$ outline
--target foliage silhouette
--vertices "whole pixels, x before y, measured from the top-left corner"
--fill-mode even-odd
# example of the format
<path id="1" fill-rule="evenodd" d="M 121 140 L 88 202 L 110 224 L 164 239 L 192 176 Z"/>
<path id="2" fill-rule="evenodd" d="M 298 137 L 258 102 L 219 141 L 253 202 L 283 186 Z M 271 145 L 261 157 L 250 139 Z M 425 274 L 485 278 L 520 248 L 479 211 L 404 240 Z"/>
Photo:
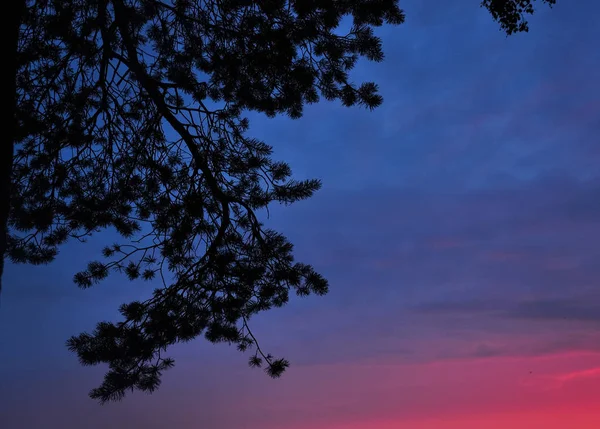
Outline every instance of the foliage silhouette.
<path id="1" fill-rule="evenodd" d="M 248 136 L 248 121 L 242 116 L 245 110 L 300 118 L 304 105 L 326 99 L 373 109 L 383 102 L 374 83 L 353 84 L 348 75 L 359 58 L 383 61 L 382 45 L 372 30 L 384 24 L 399 25 L 405 20 L 396 0 L 18 0 L 10 11 L 13 28 L 6 65 L 15 78 L 7 83 L 6 111 L 14 112 L 2 154 L 0 251 L 14 262 L 37 264 L 51 262 L 68 238 L 81 240 L 107 227 L 118 231 L 124 242 L 104 248 L 102 261 L 94 261 L 73 277 L 76 284 L 87 289 L 107 277 L 111 271 L 123 272 L 130 280 L 158 280 L 161 285 L 148 300 L 121 305 L 122 322 L 100 322 L 93 332 L 72 337 L 67 344 L 84 365 L 109 364 L 103 383 L 89 394 L 102 402 L 122 399 L 128 390 L 154 391 L 159 385 L 162 372 L 174 363 L 163 355 L 169 346 L 204 335 L 209 341 L 234 343 L 240 351 L 253 350 L 248 363 L 277 378 L 289 364 L 262 351 L 248 324 L 254 314 L 286 304 L 291 292 L 301 296 L 327 293 L 328 282 L 308 265 L 293 261 L 292 244 L 282 235 L 263 226 L 256 214 L 273 202 L 288 204 L 310 197 L 320 186 L 319 180 L 293 181 L 289 165 L 271 159 L 271 146 Z M 533 12 L 530 1 L 488 1 L 482 3 L 508 34 L 527 30 L 524 14 Z M 345 35 L 338 32 L 343 17 L 351 17 L 352 27 Z"/>
<path id="2" fill-rule="evenodd" d="M 481 5 L 489 10 L 493 17 L 500 25 L 501 30 L 505 31 L 507 35 L 509 35 L 520 32 L 529 32 L 529 26 L 525 15 L 533 15 L 535 10 L 534 7 L 535 0 L 483 0 Z M 540 0 L 550 6 L 556 5 L 556 0 Z"/>

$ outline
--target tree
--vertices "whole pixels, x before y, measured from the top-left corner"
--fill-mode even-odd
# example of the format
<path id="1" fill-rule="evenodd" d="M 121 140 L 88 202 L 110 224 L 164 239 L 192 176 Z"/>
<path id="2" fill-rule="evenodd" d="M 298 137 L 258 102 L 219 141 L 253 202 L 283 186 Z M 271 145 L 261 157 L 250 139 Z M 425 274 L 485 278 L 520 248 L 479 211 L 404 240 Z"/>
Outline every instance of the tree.
<path id="1" fill-rule="evenodd" d="M 508 36 L 519 32 L 529 32 L 529 27 L 526 19 L 526 15 L 533 15 L 535 10 L 534 7 L 535 0 L 483 0 L 480 5 L 486 8 L 490 12 L 492 16 L 500 25 L 501 30 L 505 31 Z M 550 6 L 556 4 L 556 0 L 540 0 Z"/>
<path id="2" fill-rule="evenodd" d="M 170 345 L 204 335 L 210 342 L 229 342 L 242 351 L 251 349 L 250 366 L 263 366 L 269 375 L 277 378 L 289 364 L 262 351 L 248 324 L 253 314 L 286 304 L 292 292 L 301 296 L 327 293 L 327 281 L 310 266 L 293 261 L 292 245 L 284 236 L 263 226 L 258 215 L 273 202 L 288 204 L 310 197 L 320 186 L 319 180 L 293 181 L 288 164 L 272 160 L 270 146 L 249 136 L 246 110 L 300 118 L 303 106 L 323 98 L 374 109 L 383 101 L 374 83 L 353 84 L 348 75 L 360 57 L 382 62 L 381 40 L 374 35 L 373 28 L 405 21 L 396 0 L 18 0 L 11 11 L 14 28 L 6 57 L 14 77 L 4 104 L 14 116 L 2 157 L 0 251 L 16 263 L 44 264 L 53 260 L 67 239 L 84 240 L 93 233 L 109 228 L 117 231 L 124 241 L 105 248 L 102 261 L 94 261 L 73 277 L 76 284 L 86 289 L 107 277 L 110 271 L 122 272 L 131 280 L 158 280 L 161 285 L 148 300 L 121 305 L 122 322 L 101 322 L 93 332 L 72 337 L 67 344 L 84 365 L 109 364 L 105 380 L 89 394 L 102 402 L 121 399 L 128 390 L 152 391 L 159 386 L 161 373 L 174 363 L 162 355 Z M 532 12 L 531 1 L 488 1 L 483 2 L 507 33 L 527 30 L 522 14 Z M 337 34 L 342 18 L 350 17 L 353 23 L 348 34 Z"/>

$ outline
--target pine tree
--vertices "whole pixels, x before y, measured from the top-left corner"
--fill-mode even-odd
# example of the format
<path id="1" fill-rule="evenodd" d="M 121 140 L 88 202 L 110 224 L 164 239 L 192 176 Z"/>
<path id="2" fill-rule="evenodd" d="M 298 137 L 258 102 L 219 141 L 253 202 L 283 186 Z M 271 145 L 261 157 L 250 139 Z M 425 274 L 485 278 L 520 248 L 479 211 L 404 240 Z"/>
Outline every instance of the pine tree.
<path id="1" fill-rule="evenodd" d="M 505 31 L 508 36 L 516 33 L 529 31 L 529 26 L 526 17 L 535 13 L 534 5 L 536 0 L 483 0 L 480 5 L 486 8 L 490 12 L 492 16 L 500 25 L 501 30 Z M 540 0 L 544 3 L 551 7 L 556 4 L 556 0 Z"/>
<path id="2" fill-rule="evenodd" d="M 301 296 L 327 293 L 328 282 L 310 266 L 294 261 L 291 242 L 259 221 L 259 213 L 273 202 L 287 204 L 310 197 L 321 186 L 318 180 L 295 181 L 287 164 L 271 159 L 271 147 L 249 136 L 245 111 L 300 118 L 305 105 L 324 99 L 373 109 L 383 102 L 374 82 L 354 84 L 348 75 L 359 58 L 383 61 L 382 45 L 373 29 L 385 24 L 399 25 L 405 17 L 395 0 L 17 0 L 8 15 L 13 31 L 5 46 L 7 67 L 16 79 L 6 81 L 5 111 L 14 113 L 2 151 L 0 193 L 0 252 L 16 263 L 44 264 L 54 260 L 61 245 L 70 239 L 81 240 L 108 227 L 117 231 L 123 241 L 105 248 L 102 257 L 74 275 L 75 284 L 87 289 L 107 277 L 112 270 L 123 273 L 131 280 L 157 280 L 161 285 L 148 300 L 121 305 L 122 321 L 99 323 L 93 332 L 72 337 L 67 344 L 84 365 L 109 364 L 103 383 L 89 394 L 102 402 L 121 399 L 128 390 L 154 391 L 159 385 L 162 372 L 174 363 L 163 355 L 169 346 L 204 335 L 209 341 L 234 343 L 240 351 L 250 350 L 250 366 L 264 367 L 268 374 L 278 378 L 289 363 L 263 352 L 249 327 L 249 319 L 258 312 L 285 305 L 291 292 Z M 507 33 L 527 30 L 523 14 L 532 12 L 531 1 L 489 1 L 483 2 Z M 345 16 L 352 19 L 351 31 L 341 35 L 337 29 Z"/>

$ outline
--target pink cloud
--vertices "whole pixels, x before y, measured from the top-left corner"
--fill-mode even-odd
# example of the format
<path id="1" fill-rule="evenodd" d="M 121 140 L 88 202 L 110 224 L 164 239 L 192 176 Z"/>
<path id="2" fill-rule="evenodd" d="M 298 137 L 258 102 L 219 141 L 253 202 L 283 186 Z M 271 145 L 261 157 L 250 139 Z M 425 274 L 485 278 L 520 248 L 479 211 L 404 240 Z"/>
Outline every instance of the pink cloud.
<path id="1" fill-rule="evenodd" d="M 558 381 L 565 382 L 574 380 L 581 379 L 595 378 L 600 377 L 600 366 L 595 368 L 584 370 L 571 372 L 559 375 L 555 377 Z"/>

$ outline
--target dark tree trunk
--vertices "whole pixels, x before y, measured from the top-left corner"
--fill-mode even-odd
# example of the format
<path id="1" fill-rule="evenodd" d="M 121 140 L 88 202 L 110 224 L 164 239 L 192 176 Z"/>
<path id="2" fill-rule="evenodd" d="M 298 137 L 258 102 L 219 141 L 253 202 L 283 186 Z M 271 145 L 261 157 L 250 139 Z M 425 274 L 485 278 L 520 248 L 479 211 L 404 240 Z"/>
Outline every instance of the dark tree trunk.
<path id="1" fill-rule="evenodd" d="M 8 30 L 7 38 L 3 42 L 5 49 L 2 59 L 5 72 L 4 77 L 1 110 L 6 119 L 2 139 L 0 143 L 0 293 L 2 289 L 2 280 L 4 269 L 4 260 L 7 247 L 8 229 L 7 225 L 10 207 L 11 181 L 15 142 L 17 127 L 16 120 L 17 98 L 16 77 L 17 79 L 18 60 L 17 56 L 20 25 L 26 8 L 26 0 L 16 0 L 2 10 L 2 21 L 4 28 Z"/>

